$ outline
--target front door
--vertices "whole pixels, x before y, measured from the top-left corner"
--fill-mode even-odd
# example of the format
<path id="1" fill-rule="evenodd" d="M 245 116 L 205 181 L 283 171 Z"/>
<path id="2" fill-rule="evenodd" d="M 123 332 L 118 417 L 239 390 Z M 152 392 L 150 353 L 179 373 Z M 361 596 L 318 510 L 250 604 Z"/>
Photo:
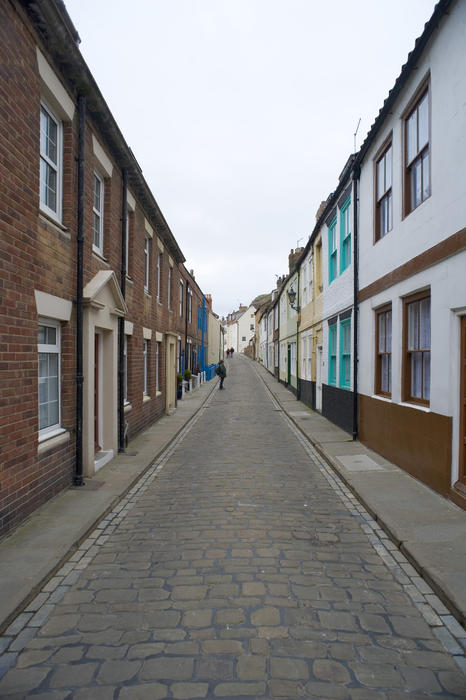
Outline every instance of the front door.
<path id="1" fill-rule="evenodd" d="M 99 336 L 96 332 L 95 336 L 94 359 L 94 451 L 95 453 L 99 452 L 101 448 L 100 443 L 100 395 L 99 391 L 100 381 L 100 347 Z"/>
<path id="2" fill-rule="evenodd" d="M 459 482 L 466 487 L 466 317 L 461 317 L 461 353 L 460 382 L 460 418 L 459 463 Z"/>

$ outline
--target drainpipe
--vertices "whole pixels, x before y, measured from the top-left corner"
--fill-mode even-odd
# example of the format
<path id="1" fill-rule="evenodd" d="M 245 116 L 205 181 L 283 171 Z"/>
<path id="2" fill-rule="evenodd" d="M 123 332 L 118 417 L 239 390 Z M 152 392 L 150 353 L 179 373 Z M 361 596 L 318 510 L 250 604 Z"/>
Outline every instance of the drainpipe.
<path id="1" fill-rule="evenodd" d="M 205 296 L 203 295 L 201 320 L 202 326 L 202 358 L 201 371 L 205 371 L 205 349 L 204 345 L 205 341 L 205 321 L 206 317 L 205 302 Z"/>
<path id="2" fill-rule="evenodd" d="M 358 184 L 360 173 L 360 167 L 357 162 L 352 172 L 353 194 L 353 229 L 354 233 L 353 252 L 353 355 L 353 440 L 358 439 L 358 288 L 359 284 L 358 275 Z"/>
<path id="3" fill-rule="evenodd" d="M 186 278 L 186 292 L 185 315 L 185 349 L 184 368 L 187 369 L 188 351 L 188 312 L 189 286 L 189 282 Z"/>
<path id="4" fill-rule="evenodd" d="M 86 97 L 81 95 L 78 99 L 78 172 L 77 223 L 77 278 L 76 301 L 76 462 L 74 480 L 74 486 L 83 486 L 83 384 L 84 380 L 83 371 L 83 259 L 84 237 L 84 182 L 85 148 Z"/>
<path id="5" fill-rule="evenodd" d="M 122 454 L 125 450 L 125 426 L 124 403 L 125 366 L 124 359 L 124 344 L 125 340 L 124 331 L 124 325 L 125 321 L 124 317 L 119 317 L 119 339 L 118 378 L 118 420 L 119 424 L 118 437 L 118 452 Z M 126 235 L 127 225 L 127 171 L 125 167 L 122 170 L 122 199 L 121 222 L 121 266 L 120 287 L 123 298 L 125 298 L 126 288 L 126 279 L 127 271 L 126 267 L 127 247 L 127 239 Z"/>
<path id="6" fill-rule="evenodd" d="M 296 333 L 296 346 L 297 344 L 296 353 L 296 371 L 297 393 L 297 399 L 299 402 L 301 393 L 300 390 L 299 367 L 299 331 L 298 316 L 300 312 L 300 267 L 298 267 L 297 274 L 297 301 L 296 306 L 298 310 L 297 313 L 296 326 L 297 324 Z"/>

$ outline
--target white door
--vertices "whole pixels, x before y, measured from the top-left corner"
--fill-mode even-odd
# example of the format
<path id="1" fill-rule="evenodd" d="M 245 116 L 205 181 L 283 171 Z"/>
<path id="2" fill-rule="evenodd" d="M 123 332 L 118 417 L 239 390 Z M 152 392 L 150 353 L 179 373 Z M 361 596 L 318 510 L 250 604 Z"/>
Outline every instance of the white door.
<path id="1" fill-rule="evenodd" d="M 317 346 L 316 371 L 316 410 L 320 412 L 322 411 L 322 345 Z"/>

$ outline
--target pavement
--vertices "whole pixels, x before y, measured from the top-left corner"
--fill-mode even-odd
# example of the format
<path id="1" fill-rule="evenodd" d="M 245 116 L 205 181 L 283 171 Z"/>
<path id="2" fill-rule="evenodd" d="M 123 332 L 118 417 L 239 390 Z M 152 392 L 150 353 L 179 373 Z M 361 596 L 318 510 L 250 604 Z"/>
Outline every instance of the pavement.
<path id="1" fill-rule="evenodd" d="M 446 607 L 444 616 L 446 621 L 450 612 L 452 629 L 458 620 L 464 627 L 466 620 L 466 513 L 351 437 L 300 401 L 259 364 L 254 363 L 255 370 L 280 407 L 326 462 L 342 479 L 421 576 L 426 580 Z M 219 380 L 213 379 L 180 401 L 174 414 L 163 418 L 132 440 L 126 453 L 118 455 L 82 487 L 69 489 L 42 506 L 20 527 L 0 543 L 0 633 L 4 631 L 15 617 L 37 594 L 104 516 L 112 510 L 201 409 L 217 386 Z M 251 362 L 245 357 L 236 357 L 229 362 Z"/>

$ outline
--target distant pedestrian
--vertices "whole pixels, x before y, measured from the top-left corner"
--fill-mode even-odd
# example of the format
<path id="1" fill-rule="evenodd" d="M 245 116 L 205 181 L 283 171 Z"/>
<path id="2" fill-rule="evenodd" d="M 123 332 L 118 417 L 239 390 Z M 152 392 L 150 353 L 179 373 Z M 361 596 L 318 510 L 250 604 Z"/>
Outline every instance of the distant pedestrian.
<path id="1" fill-rule="evenodd" d="M 220 377 L 220 389 L 223 389 L 223 384 L 224 380 L 227 375 L 226 368 L 223 360 L 220 360 L 216 370 L 216 374 Z"/>
<path id="2" fill-rule="evenodd" d="M 228 359 L 230 355 L 230 351 L 229 347 L 226 351 L 227 359 Z"/>
<path id="3" fill-rule="evenodd" d="M 230 350 L 230 356 L 233 357 L 234 351 L 234 350 L 233 346 Z"/>

